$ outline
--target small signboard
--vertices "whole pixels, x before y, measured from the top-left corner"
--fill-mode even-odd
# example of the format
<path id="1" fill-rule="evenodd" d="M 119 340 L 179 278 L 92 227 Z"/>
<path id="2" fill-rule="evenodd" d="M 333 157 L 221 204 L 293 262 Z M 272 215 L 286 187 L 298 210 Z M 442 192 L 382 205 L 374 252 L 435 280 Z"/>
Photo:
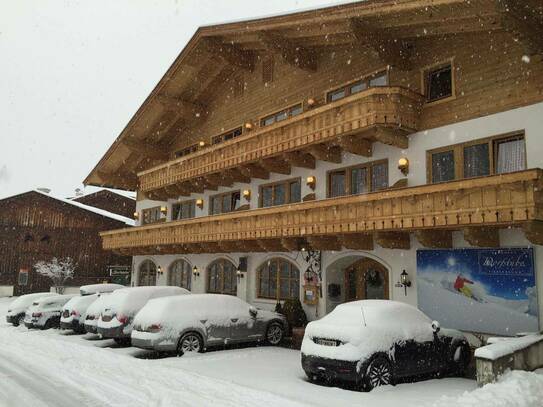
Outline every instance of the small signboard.
<path id="1" fill-rule="evenodd" d="M 131 274 L 131 266 L 122 266 L 116 265 L 114 266 L 109 266 L 107 267 L 109 274 L 111 277 L 111 283 L 121 284 L 126 286 L 130 286 Z"/>

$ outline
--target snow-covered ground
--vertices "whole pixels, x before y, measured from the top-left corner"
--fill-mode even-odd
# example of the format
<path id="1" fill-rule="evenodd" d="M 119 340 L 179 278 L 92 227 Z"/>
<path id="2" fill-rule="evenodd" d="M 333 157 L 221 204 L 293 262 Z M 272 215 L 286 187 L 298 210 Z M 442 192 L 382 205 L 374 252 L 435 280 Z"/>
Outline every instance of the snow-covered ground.
<path id="1" fill-rule="evenodd" d="M 152 359 L 138 358 L 150 354 L 134 348 L 116 348 L 113 341 L 99 339 L 92 335 L 66 335 L 56 330 L 44 331 L 29 331 L 23 327 L 15 328 L 6 324 L 4 315 L 11 299 L 0 298 L 0 406 L 53 406 L 57 407 L 70 406 L 231 406 L 334 407 L 358 405 L 369 406 L 414 406 L 540 407 L 543 390 L 543 370 L 538 373 L 513 372 L 505 376 L 502 382 L 477 389 L 475 382 L 467 379 L 450 378 L 381 388 L 369 393 L 363 393 L 331 387 L 319 386 L 308 383 L 301 368 L 299 352 L 280 348 L 258 347 L 210 352 L 192 357 Z"/>

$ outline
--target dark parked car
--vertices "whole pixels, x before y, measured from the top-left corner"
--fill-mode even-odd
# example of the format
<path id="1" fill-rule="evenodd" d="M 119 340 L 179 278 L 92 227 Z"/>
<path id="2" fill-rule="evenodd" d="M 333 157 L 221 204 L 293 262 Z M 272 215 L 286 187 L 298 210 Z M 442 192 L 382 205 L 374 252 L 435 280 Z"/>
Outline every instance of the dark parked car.
<path id="1" fill-rule="evenodd" d="M 27 328 L 37 328 L 41 329 L 58 328 L 60 324 L 61 312 L 64 305 L 76 295 L 54 295 L 56 296 L 45 297 L 35 301 L 27 310 L 25 316 L 24 323 Z"/>
<path id="2" fill-rule="evenodd" d="M 458 331 L 440 328 L 439 323 L 433 322 L 415 307 L 399 302 L 383 300 L 366 300 L 351 302 L 339 305 L 332 312 L 321 319 L 308 324 L 302 345 L 302 367 L 311 381 L 334 380 L 349 382 L 356 385 L 361 389 L 367 391 L 379 386 L 393 384 L 398 380 L 414 381 L 421 377 L 436 375 L 462 375 L 470 360 L 470 347 L 464 335 Z"/>
<path id="3" fill-rule="evenodd" d="M 203 352 L 206 348 L 218 345 L 233 343 L 258 342 L 267 342 L 272 345 L 278 345 L 282 340 L 287 329 L 287 322 L 283 316 L 274 312 L 259 310 L 239 298 L 230 295 L 210 294 L 195 294 L 187 296 L 168 297 L 149 301 L 136 316 L 132 333 L 132 346 L 160 351 L 176 351 L 180 356 L 186 353 Z"/>
<path id="4" fill-rule="evenodd" d="M 48 292 L 42 292 L 40 293 L 35 293 L 23 295 L 15 299 L 9 306 L 6 316 L 6 321 L 16 326 L 23 325 L 26 311 L 33 303 L 41 298 L 54 296 L 59 294 Z"/>

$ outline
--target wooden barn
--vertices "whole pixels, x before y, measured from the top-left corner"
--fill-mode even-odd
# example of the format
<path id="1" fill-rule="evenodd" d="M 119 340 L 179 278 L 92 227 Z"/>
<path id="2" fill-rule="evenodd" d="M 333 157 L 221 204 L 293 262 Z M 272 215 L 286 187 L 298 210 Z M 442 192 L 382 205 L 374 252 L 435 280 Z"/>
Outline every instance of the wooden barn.
<path id="1" fill-rule="evenodd" d="M 98 201 L 104 202 L 106 194 L 98 193 L 74 199 L 62 199 L 41 191 L 36 190 L 20 194 L 0 200 L 0 296 L 18 295 L 49 290 L 51 285 L 49 280 L 35 273 L 33 265 L 42 260 L 46 261 L 55 258 L 71 257 L 77 265 L 74 278 L 68 281 L 67 286 L 77 286 L 101 282 L 110 279 L 109 271 L 112 266 L 122 266 L 126 268 L 131 266 L 131 257 L 118 255 L 102 249 L 99 232 L 106 230 L 123 228 L 132 225 L 132 220 L 115 212 L 134 212 L 135 201 L 121 196 L 115 199 L 119 209 L 109 206 L 107 210 L 84 204 L 79 200 L 101 206 Z M 132 206 L 129 211 L 125 208 L 130 202 Z M 107 191 L 108 194 L 118 195 Z"/>

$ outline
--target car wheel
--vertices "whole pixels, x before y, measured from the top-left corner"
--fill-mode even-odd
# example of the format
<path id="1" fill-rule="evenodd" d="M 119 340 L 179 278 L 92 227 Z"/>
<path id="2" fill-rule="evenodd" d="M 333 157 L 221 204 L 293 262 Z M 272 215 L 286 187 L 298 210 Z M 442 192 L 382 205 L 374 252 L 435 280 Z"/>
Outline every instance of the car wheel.
<path id="1" fill-rule="evenodd" d="M 470 351 L 469 346 L 465 343 L 458 343 L 452 346 L 451 353 L 451 358 L 452 374 L 462 376 L 464 376 L 470 361 Z"/>
<path id="2" fill-rule="evenodd" d="M 24 320 L 25 316 L 24 315 L 20 315 L 16 320 L 16 322 L 12 325 L 17 326 L 19 326 L 24 324 Z"/>
<path id="3" fill-rule="evenodd" d="M 284 336 L 284 331 L 282 325 L 276 322 L 271 322 L 273 323 L 270 323 L 267 329 L 266 335 L 266 339 L 269 344 L 273 346 L 280 344 Z"/>
<path id="4" fill-rule="evenodd" d="M 53 323 L 52 319 L 48 319 L 42 329 L 43 330 L 47 330 L 53 328 Z"/>
<path id="5" fill-rule="evenodd" d="M 186 353 L 199 353 L 203 352 L 203 342 L 199 334 L 192 332 L 183 335 L 178 343 L 177 350 L 177 355 L 182 356 Z"/>
<path id="6" fill-rule="evenodd" d="M 131 343 L 131 339 L 129 338 L 113 338 L 116 344 L 121 346 L 130 345 Z"/>
<path id="7" fill-rule="evenodd" d="M 392 367 L 390 361 L 386 357 L 382 356 L 378 356 L 373 359 L 367 368 L 364 376 L 363 385 L 364 390 L 369 391 L 377 387 L 393 384 L 393 376 Z"/>

